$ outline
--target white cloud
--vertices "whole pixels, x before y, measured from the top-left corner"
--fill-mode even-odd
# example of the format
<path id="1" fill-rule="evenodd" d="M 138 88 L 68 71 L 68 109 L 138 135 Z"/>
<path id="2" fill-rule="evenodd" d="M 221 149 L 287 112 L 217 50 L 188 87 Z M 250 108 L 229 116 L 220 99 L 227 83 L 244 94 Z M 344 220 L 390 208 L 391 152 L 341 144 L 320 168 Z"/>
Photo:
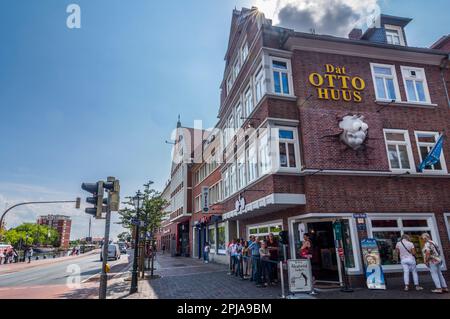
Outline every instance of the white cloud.
<path id="1" fill-rule="evenodd" d="M 356 26 L 362 27 L 367 26 L 374 17 L 380 13 L 380 9 L 378 5 L 378 0 L 255 0 L 254 5 L 258 7 L 260 11 L 264 13 L 267 18 L 272 19 L 274 24 L 304 32 L 309 32 L 312 28 L 319 34 L 326 34 L 340 36 L 346 36 L 351 29 Z"/>

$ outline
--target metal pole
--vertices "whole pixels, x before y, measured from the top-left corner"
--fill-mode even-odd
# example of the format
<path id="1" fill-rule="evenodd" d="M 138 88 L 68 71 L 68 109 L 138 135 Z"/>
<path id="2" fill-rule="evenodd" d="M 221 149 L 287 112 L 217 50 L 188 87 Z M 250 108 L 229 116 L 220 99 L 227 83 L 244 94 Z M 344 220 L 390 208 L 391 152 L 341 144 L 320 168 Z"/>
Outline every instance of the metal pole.
<path id="1" fill-rule="evenodd" d="M 135 235 L 134 250 L 133 263 L 132 278 L 131 283 L 130 294 L 136 293 L 138 290 L 138 252 L 139 246 L 138 248 L 139 236 L 139 201 L 138 204 L 136 208 L 137 212 L 137 221 L 135 229 Z"/>
<path id="2" fill-rule="evenodd" d="M 102 250 L 103 257 L 102 260 L 102 269 L 101 273 L 100 284 L 99 299 L 106 299 L 107 289 L 107 276 L 106 267 L 108 259 L 109 238 L 110 226 L 111 212 L 110 208 L 111 196 L 111 192 L 108 192 L 108 202 L 106 216 L 105 229 L 104 242 Z"/>
<path id="3" fill-rule="evenodd" d="M 280 267 L 280 271 L 281 287 L 282 292 L 281 294 L 281 298 L 284 299 L 286 298 L 285 294 L 284 281 L 283 264 L 283 261 L 280 261 L 279 263 Z"/>

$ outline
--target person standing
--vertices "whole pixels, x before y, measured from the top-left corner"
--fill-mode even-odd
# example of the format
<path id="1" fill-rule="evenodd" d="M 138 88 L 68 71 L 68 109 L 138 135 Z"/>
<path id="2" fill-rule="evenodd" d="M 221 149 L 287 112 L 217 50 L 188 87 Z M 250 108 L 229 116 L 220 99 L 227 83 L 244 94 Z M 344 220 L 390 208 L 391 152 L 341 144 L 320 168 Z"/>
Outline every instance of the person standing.
<path id="1" fill-rule="evenodd" d="M 251 253 L 252 267 L 252 272 L 251 281 L 253 281 L 258 285 L 260 285 L 261 281 L 260 262 L 260 255 L 259 250 L 260 246 L 258 241 L 256 237 L 254 236 L 253 236 L 251 237 L 252 241 L 250 245 L 249 244 L 249 249 Z"/>
<path id="2" fill-rule="evenodd" d="M 243 279 L 248 279 L 249 275 L 250 257 L 249 242 L 245 240 L 243 242 L 242 254 L 243 268 Z"/>
<path id="3" fill-rule="evenodd" d="M 5 255 L 6 249 L 4 250 L 0 249 L 0 265 L 3 264 L 3 260 L 7 257 Z"/>
<path id="4" fill-rule="evenodd" d="M 162 245 L 162 254 L 164 255 L 166 247 L 164 246 L 166 245 Z"/>
<path id="5" fill-rule="evenodd" d="M 234 261 L 232 253 L 233 246 L 235 245 L 235 240 L 233 239 L 228 245 L 227 250 L 228 255 L 229 253 L 229 272 L 228 274 L 230 275 L 234 273 Z"/>
<path id="6" fill-rule="evenodd" d="M 261 244 L 261 249 L 260 247 L 259 252 L 261 260 L 261 264 L 262 274 L 264 286 L 265 287 L 269 286 L 271 283 L 271 272 L 270 253 L 267 247 L 267 243 L 268 242 L 264 241 Z"/>
<path id="7" fill-rule="evenodd" d="M 206 242 L 205 244 L 203 258 L 204 256 L 204 263 L 209 263 L 209 259 L 210 247 L 209 242 Z"/>
<path id="8" fill-rule="evenodd" d="M 269 264 L 270 268 L 271 276 L 272 280 L 276 283 L 278 282 L 278 268 L 277 266 L 279 258 L 279 244 L 277 239 L 275 238 L 273 233 L 269 233 L 267 245 L 270 254 L 270 258 L 269 259 L 274 262 Z"/>
<path id="9" fill-rule="evenodd" d="M 436 242 L 432 241 L 429 233 L 425 233 L 420 236 L 425 243 L 423 248 L 423 252 L 424 258 L 425 263 L 429 269 L 434 283 L 437 289 L 432 290 L 432 293 L 447 293 L 449 292 L 447 284 L 445 279 L 442 273 L 442 266 L 443 262 L 440 248 Z"/>
<path id="10" fill-rule="evenodd" d="M 26 256 L 28 259 L 28 263 L 31 263 L 31 259 L 33 255 L 33 250 L 31 246 L 27 249 Z"/>
<path id="11" fill-rule="evenodd" d="M 419 281 L 416 262 L 416 251 L 414 245 L 410 240 L 410 237 L 405 233 L 401 238 L 401 239 L 396 245 L 396 250 L 400 258 L 401 264 L 403 268 L 404 276 L 405 291 L 409 291 L 410 273 L 412 273 L 413 280 L 416 290 L 423 290 L 423 288 L 419 285 Z"/>

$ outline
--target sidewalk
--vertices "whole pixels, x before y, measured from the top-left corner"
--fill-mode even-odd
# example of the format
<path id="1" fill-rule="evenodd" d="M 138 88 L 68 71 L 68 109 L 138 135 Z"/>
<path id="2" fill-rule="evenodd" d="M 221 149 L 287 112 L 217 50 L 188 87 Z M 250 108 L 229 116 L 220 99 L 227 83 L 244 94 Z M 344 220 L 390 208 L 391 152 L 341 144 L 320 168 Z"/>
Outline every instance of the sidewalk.
<path id="1" fill-rule="evenodd" d="M 226 265 L 210 263 L 206 264 L 196 259 L 181 257 L 174 257 L 158 254 L 155 263 L 155 270 L 154 274 L 160 276 L 160 278 L 139 281 L 139 293 L 128 295 L 130 283 L 126 282 L 123 286 L 127 291 L 120 292 L 119 285 L 114 286 L 115 290 L 109 298 L 142 299 L 278 299 L 281 295 L 281 284 L 273 287 L 257 288 L 254 283 L 247 280 L 243 281 L 239 278 L 227 274 L 228 269 Z M 313 296 L 308 294 L 296 294 L 295 299 L 450 299 L 450 294 L 435 295 L 430 292 L 433 286 L 429 273 L 420 273 L 420 279 L 424 290 L 419 292 L 415 291 L 404 292 L 402 278 L 389 279 L 387 283 L 388 289 L 377 291 L 360 288 L 355 288 L 353 293 L 343 293 L 339 289 L 327 290 L 319 290 L 317 294 Z"/>
<path id="2" fill-rule="evenodd" d="M 62 262 L 69 260 L 74 260 L 88 256 L 94 254 L 100 254 L 100 249 L 96 249 L 89 252 L 75 256 L 66 256 L 57 258 L 45 259 L 36 260 L 32 260 L 31 263 L 25 262 L 16 263 L 8 264 L 4 264 L 0 265 L 0 273 L 5 274 L 12 273 L 23 270 L 51 264 Z"/>

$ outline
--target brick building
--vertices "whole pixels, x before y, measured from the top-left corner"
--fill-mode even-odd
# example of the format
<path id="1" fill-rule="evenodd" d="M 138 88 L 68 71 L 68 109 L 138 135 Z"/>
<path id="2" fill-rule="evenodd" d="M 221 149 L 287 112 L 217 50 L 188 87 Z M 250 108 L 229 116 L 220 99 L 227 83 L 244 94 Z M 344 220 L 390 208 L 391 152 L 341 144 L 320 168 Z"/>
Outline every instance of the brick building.
<path id="1" fill-rule="evenodd" d="M 37 221 L 37 224 L 42 225 L 46 225 L 53 228 L 58 232 L 59 236 L 59 240 L 58 244 L 60 248 L 69 248 L 70 243 L 71 221 L 70 217 L 61 215 L 48 215 L 46 216 L 40 216 Z"/>
<path id="2" fill-rule="evenodd" d="M 334 236 L 333 223 L 342 221 L 346 271 L 353 278 L 361 278 L 364 268 L 359 241 L 368 237 L 377 239 L 385 273 L 398 273 L 402 271 L 394 252 L 395 245 L 403 233 L 411 234 L 417 249 L 423 247 L 418 235 L 427 231 L 444 249 L 446 270 L 449 264 L 450 178 L 448 171 L 450 148 L 446 140 L 439 162 L 421 171 L 417 168 L 437 142 L 441 134 L 450 130 L 450 109 L 448 90 L 449 63 L 443 40 L 429 48 L 408 47 L 406 28 L 412 19 L 383 15 L 367 30 L 353 29 L 347 38 L 305 33 L 275 26 L 256 9 L 233 10 L 221 95 L 216 131 L 210 132 L 200 145 L 202 157 L 191 166 L 193 213 L 182 220 L 193 230 L 190 236 L 190 255 L 199 259 L 204 241 L 210 241 L 214 258 L 220 262 L 227 262 L 224 245 L 234 238 L 246 238 L 250 235 L 264 236 L 287 231 L 289 240 L 287 252 L 289 258 L 297 258 L 303 232 L 311 233 L 314 246 L 313 270 L 318 281 L 341 283 L 343 279 Z M 202 212 L 204 187 L 209 188 L 210 207 L 207 213 Z M 216 154 L 220 154 L 218 163 L 208 161 Z M 219 195 L 211 199 L 217 187 Z M 423 271 L 426 267 L 421 263 L 418 268 Z"/>

